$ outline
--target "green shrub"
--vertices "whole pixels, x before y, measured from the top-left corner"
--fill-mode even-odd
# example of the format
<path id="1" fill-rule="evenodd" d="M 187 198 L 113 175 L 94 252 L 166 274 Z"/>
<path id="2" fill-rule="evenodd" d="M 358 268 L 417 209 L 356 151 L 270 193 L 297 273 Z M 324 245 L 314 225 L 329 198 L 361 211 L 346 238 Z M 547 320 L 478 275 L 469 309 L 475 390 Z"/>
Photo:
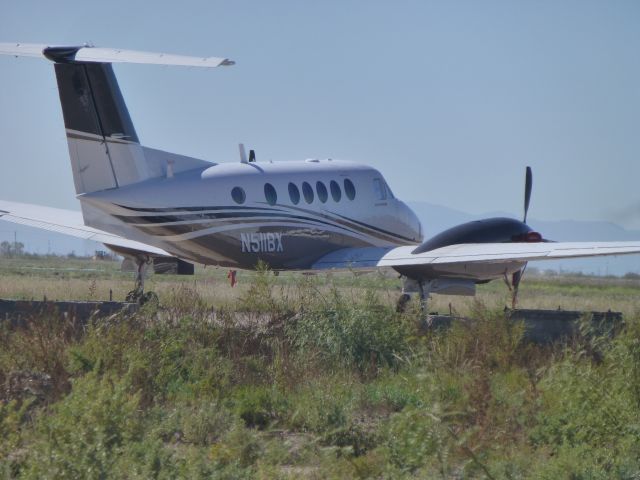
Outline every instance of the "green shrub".
<path id="1" fill-rule="evenodd" d="M 281 310 L 282 306 L 281 303 L 274 294 L 274 276 L 269 267 L 265 262 L 259 261 L 248 289 L 239 299 L 237 310 L 241 311 L 260 312 L 273 312 Z"/>
<path id="2" fill-rule="evenodd" d="M 449 473 L 448 459 L 451 448 L 449 439 L 446 429 L 439 418 L 424 409 L 409 408 L 391 417 L 386 434 L 386 445 L 389 461 L 405 472 L 415 472 L 419 470 L 425 473 L 440 474 L 444 477 Z"/>
<path id="3" fill-rule="evenodd" d="M 388 371 L 364 386 L 361 398 L 361 407 L 366 410 L 384 413 L 398 412 L 409 406 L 419 406 L 424 404 L 426 398 L 428 403 L 433 399 L 430 376 L 428 377 L 416 368 L 409 367 L 403 370 L 401 375 L 392 371 Z"/>
<path id="4" fill-rule="evenodd" d="M 113 468 L 119 456 L 142 438 L 143 430 L 142 417 L 139 408 L 139 395 L 130 393 L 130 385 L 121 379 L 108 376 L 101 378 L 94 374 L 90 374 L 74 381 L 72 391 L 66 398 L 55 405 L 51 413 L 40 417 L 37 426 L 38 438 L 29 452 L 23 474 L 27 478 L 105 478 Z"/>
<path id="5" fill-rule="evenodd" d="M 68 356 L 69 369 L 77 374 L 89 371 L 104 372 L 114 372 L 128 378 L 134 390 L 140 391 L 143 405 L 164 400 L 175 396 L 214 395 L 229 383 L 231 374 L 231 362 L 218 354 L 217 345 L 219 333 L 215 327 L 192 318 L 185 318 L 175 323 L 158 321 L 149 325 L 144 317 L 135 316 L 121 318 L 111 324 L 101 323 L 91 327 L 84 342 L 70 349 Z"/>
<path id="6" fill-rule="evenodd" d="M 354 416 L 359 410 L 360 398 L 363 386 L 358 376 L 342 373 L 330 375 L 315 376 L 299 386 L 289 394 L 289 408 L 285 426 L 294 431 L 305 432 L 321 436 L 349 427 L 353 422 Z"/>
<path id="7" fill-rule="evenodd" d="M 553 460 L 541 469 L 547 479 L 558 472 L 570 472 L 576 478 L 631 478 L 640 473 L 640 406 L 638 402 L 638 361 L 639 341 L 637 330 L 633 329 L 613 340 L 607 337 L 594 337 L 586 339 L 587 344 L 578 344 L 575 351 L 567 353 L 565 359 L 553 365 L 539 383 L 540 397 L 536 425 L 530 430 L 530 439 L 537 448 L 546 448 L 553 452 Z M 596 345 L 601 353 L 596 358 L 588 352 L 595 351 Z"/>
<path id="8" fill-rule="evenodd" d="M 218 441 L 235 424 L 237 417 L 218 400 L 194 399 L 193 400 L 172 402 L 170 406 L 157 406 L 150 413 L 150 418 L 152 425 L 156 425 L 153 432 L 166 442 L 177 442 L 202 446 L 208 446 Z"/>
<path id="9" fill-rule="evenodd" d="M 24 457 L 24 453 L 21 449 L 24 443 L 23 434 L 27 426 L 25 423 L 28 417 L 28 413 L 34 402 L 33 398 L 21 402 L 14 400 L 5 403 L 0 400 L 0 475 L 4 471 L 4 477 L 8 478 L 14 476 L 19 469 Z"/>
<path id="10" fill-rule="evenodd" d="M 234 467 L 238 469 L 246 469 L 255 464 L 261 453 L 261 446 L 255 434 L 251 431 L 240 424 L 236 424 L 225 436 L 221 441 L 213 445 L 210 450 L 209 456 L 219 469 L 227 469 L 232 470 Z"/>
<path id="11" fill-rule="evenodd" d="M 83 333 L 81 325 L 55 311 L 47 312 L 24 319 L 19 326 L 13 328 L 3 323 L 0 328 L 0 378 L 12 372 L 21 371 L 37 372 L 47 374 L 51 379 L 51 386 L 50 399 L 56 399 L 65 394 L 69 388 L 69 373 L 66 368 L 66 350 L 80 339 Z"/>
<path id="12" fill-rule="evenodd" d="M 258 386 L 256 387 L 241 387 L 235 394 L 233 400 L 235 404 L 235 410 L 237 414 L 244 422 L 247 427 L 253 428 L 264 429 L 274 422 L 282 418 L 285 414 L 288 406 L 286 400 L 276 389 Z"/>
<path id="13" fill-rule="evenodd" d="M 328 307 L 319 307 L 301 314 L 297 320 L 289 325 L 287 332 L 293 343 L 301 353 L 301 357 L 314 358 L 324 366 L 355 368 L 361 373 L 376 373 L 379 368 L 389 366 L 396 367 L 399 363 L 399 358 L 407 352 L 408 348 L 406 327 L 400 320 L 399 316 L 388 306 L 380 305 L 372 293 L 368 293 L 363 304 L 349 305 L 336 290 L 334 291 L 332 305 Z"/>

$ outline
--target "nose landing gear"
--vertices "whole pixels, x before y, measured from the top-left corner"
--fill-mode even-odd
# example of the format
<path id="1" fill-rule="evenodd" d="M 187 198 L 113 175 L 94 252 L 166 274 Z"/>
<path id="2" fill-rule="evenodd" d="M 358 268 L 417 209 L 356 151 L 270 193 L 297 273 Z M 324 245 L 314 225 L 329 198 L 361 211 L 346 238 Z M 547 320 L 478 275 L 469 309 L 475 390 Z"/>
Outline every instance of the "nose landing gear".
<path id="1" fill-rule="evenodd" d="M 517 306 L 518 301 L 518 297 L 519 285 L 522 279 L 526 266 L 512 274 L 511 283 L 509 280 L 505 271 L 504 279 L 507 286 L 512 293 L 512 309 L 515 310 Z"/>
<path id="2" fill-rule="evenodd" d="M 403 291 L 396 304 L 396 310 L 399 314 L 405 312 L 408 304 L 411 299 L 410 293 L 419 293 L 420 299 L 420 308 L 422 313 L 427 312 L 429 296 L 432 289 L 433 281 L 431 280 L 427 281 L 421 280 L 419 281 L 405 278 L 403 287 Z"/>

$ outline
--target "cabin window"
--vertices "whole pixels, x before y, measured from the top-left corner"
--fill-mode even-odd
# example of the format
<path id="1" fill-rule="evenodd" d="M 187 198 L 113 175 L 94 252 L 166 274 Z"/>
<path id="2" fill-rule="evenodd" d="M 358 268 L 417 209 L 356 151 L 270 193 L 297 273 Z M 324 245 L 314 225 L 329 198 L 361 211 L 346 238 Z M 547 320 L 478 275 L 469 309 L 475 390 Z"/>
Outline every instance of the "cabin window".
<path id="1" fill-rule="evenodd" d="M 353 201 L 355 197 L 356 193 L 355 187 L 351 180 L 345 178 L 344 183 L 344 187 L 345 193 L 348 199 Z"/>
<path id="2" fill-rule="evenodd" d="M 314 193 L 312 188 L 309 183 L 303 181 L 302 186 L 302 190 L 305 201 L 309 204 L 313 203 L 314 197 Z"/>
<path id="3" fill-rule="evenodd" d="M 270 183 L 266 183 L 264 187 L 265 198 L 270 205 L 275 205 L 277 201 L 277 194 L 275 189 Z"/>
<path id="4" fill-rule="evenodd" d="M 322 182 L 318 181 L 317 183 L 316 181 L 316 189 L 318 197 L 322 203 L 326 203 L 326 202 L 328 198 L 328 192 L 326 187 Z"/>
<path id="5" fill-rule="evenodd" d="M 290 197 L 291 202 L 295 205 L 299 204 L 300 198 L 300 192 L 297 186 L 293 183 L 289 183 L 288 185 L 288 189 Z"/>
<path id="6" fill-rule="evenodd" d="M 332 180 L 330 183 L 330 190 L 332 197 L 335 202 L 339 202 L 341 198 L 341 190 L 337 182 Z"/>
<path id="7" fill-rule="evenodd" d="M 244 190 L 240 187 L 234 187 L 231 192 L 231 195 L 234 201 L 238 204 L 242 204 L 244 203 L 246 199 L 246 195 Z"/>
<path id="8" fill-rule="evenodd" d="M 378 178 L 374 178 L 373 180 L 373 184 L 374 196 L 376 200 L 378 200 L 382 201 L 387 199 L 387 195 L 385 187 L 383 182 L 382 179 Z"/>

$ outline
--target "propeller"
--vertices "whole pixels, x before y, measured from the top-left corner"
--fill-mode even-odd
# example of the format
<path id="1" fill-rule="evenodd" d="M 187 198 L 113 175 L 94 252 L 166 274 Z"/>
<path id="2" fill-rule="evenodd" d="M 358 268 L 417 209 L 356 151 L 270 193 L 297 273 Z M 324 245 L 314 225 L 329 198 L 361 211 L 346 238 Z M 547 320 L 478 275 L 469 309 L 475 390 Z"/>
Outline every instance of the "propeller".
<path id="1" fill-rule="evenodd" d="M 532 172 L 531 167 L 527 166 L 526 169 L 525 183 L 524 214 L 523 223 L 526 223 L 532 190 Z M 512 309 L 516 309 L 517 306 L 519 286 L 526 269 L 527 264 L 526 262 L 523 268 L 513 273 L 512 278 Z M 541 238 L 539 234 L 535 232 L 529 232 L 527 236 L 534 234 Z"/>
<path id="2" fill-rule="evenodd" d="M 524 208 L 524 216 L 523 223 L 526 223 L 528 211 L 529 208 L 532 189 L 532 172 L 531 167 L 527 166 L 526 169 L 525 187 Z"/>
<path id="3" fill-rule="evenodd" d="M 255 152 L 252 148 L 249 152 L 249 160 L 248 158 L 249 163 L 254 162 L 256 161 Z"/>

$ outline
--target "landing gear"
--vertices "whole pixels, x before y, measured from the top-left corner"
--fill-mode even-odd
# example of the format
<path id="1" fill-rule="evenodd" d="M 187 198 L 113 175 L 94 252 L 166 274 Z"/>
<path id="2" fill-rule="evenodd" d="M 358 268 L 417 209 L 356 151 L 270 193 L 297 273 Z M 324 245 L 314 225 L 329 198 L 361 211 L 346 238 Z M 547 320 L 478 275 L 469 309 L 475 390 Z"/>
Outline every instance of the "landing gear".
<path id="1" fill-rule="evenodd" d="M 134 258 L 137 268 L 135 287 L 126 296 L 125 301 L 135 303 L 144 304 L 150 301 L 158 301 L 157 293 L 151 292 L 144 292 L 144 285 L 145 277 L 148 266 L 152 263 L 152 259 L 147 255 L 141 255 Z"/>
<path id="2" fill-rule="evenodd" d="M 513 287 L 512 294 L 512 309 L 515 310 L 517 305 L 518 293 L 519 285 L 522 278 L 523 272 L 524 274 L 524 269 L 519 270 L 512 275 L 512 283 Z"/>
<path id="3" fill-rule="evenodd" d="M 518 298 L 519 285 L 521 281 L 526 268 L 526 264 L 523 268 L 517 271 L 512 274 L 511 282 L 510 283 L 505 271 L 504 279 L 507 286 L 512 293 L 512 309 L 516 310 Z"/>
<path id="4" fill-rule="evenodd" d="M 405 312 L 408 304 L 411 299 L 411 293 L 418 293 L 420 297 L 420 308 L 422 313 L 428 312 L 428 302 L 432 286 L 432 281 L 416 280 L 405 278 L 403 286 L 402 294 L 399 298 L 396 305 L 396 310 L 399 314 Z"/>
<path id="5" fill-rule="evenodd" d="M 428 315 L 428 302 L 431 290 L 432 281 L 422 281 L 422 280 L 418 282 L 420 298 L 420 307 L 423 314 L 426 312 Z"/>

